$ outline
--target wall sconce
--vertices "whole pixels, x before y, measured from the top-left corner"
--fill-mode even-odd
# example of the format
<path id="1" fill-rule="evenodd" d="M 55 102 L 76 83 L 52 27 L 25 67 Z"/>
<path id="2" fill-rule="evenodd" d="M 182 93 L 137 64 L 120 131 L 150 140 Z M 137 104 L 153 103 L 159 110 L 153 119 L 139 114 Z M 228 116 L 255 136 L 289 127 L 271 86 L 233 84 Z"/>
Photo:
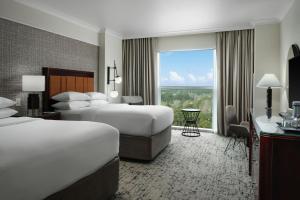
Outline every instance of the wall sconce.
<path id="1" fill-rule="evenodd" d="M 118 91 L 116 91 L 115 85 L 116 83 L 119 84 L 122 82 L 122 77 L 118 75 L 117 70 L 117 68 L 115 62 L 114 60 L 114 67 L 109 67 L 108 65 L 107 70 L 107 83 L 109 86 L 110 82 L 113 82 L 114 84 L 113 90 L 110 92 L 110 96 L 113 98 L 116 98 L 118 95 Z M 110 76 L 110 70 L 114 70 L 114 77 L 111 81 Z"/>

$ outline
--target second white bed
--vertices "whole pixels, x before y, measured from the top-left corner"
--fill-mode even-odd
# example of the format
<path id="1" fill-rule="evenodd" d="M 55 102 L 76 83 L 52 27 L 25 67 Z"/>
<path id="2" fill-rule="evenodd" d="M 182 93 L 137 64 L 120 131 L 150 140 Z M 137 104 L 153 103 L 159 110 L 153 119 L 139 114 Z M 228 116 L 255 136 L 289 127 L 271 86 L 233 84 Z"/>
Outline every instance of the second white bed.
<path id="1" fill-rule="evenodd" d="M 62 119 L 65 120 L 92 121 L 106 123 L 119 129 L 120 133 L 128 135 L 137 136 L 144 136 L 149 137 L 158 133 L 159 133 L 167 128 L 172 125 L 173 121 L 173 111 L 171 108 L 164 106 L 139 106 L 124 104 L 105 104 L 95 107 L 90 107 L 73 110 L 60 111 L 62 115 Z"/>

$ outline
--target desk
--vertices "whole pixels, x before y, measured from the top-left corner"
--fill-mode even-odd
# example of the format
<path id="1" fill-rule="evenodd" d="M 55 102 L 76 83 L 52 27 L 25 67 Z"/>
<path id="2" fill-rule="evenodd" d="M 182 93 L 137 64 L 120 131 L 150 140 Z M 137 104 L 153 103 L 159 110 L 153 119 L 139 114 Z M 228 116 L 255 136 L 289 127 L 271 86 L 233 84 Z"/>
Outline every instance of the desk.
<path id="1" fill-rule="evenodd" d="M 265 116 L 261 116 L 254 119 L 251 124 L 252 124 L 250 131 L 251 143 L 249 165 L 254 182 L 258 184 L 258 191 L 257 196 L 259 200 L 289 200 L 300 199 L 300 133 L 294 132 L 285 132 L 280 129 L 276 123 L 282 121 L 280 117 L 272 117 L 269 121 Z"/>

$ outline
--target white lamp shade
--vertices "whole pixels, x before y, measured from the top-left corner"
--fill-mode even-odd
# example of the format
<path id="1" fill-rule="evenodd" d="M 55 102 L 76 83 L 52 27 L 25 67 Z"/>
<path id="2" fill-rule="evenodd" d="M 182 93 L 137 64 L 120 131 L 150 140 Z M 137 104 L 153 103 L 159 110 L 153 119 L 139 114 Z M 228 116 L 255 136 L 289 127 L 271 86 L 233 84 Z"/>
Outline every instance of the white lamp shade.
<path id="1" fill-rule="evenodd" d="M 45 76 L 26 75 L 23 75 L 22 78 L 22 90 L 28 92 L 40 92 L 45 91 Z"/>
<path id="2" fill-rule="evenodd" d="M 119 76 L 115 78 L 115 82 L 118 84 L 120 84 L 122 81 L 122 77 Z"/>
<path id="3" fill-rule="evenodd" d="M 258 83 L 257 86 L 257 87 L 262 88 L 270 88 L 268 87 L 275 88 L 280 88 L 281 86 L 281 85 L 277 77 L 275 76 L 277 75 L 271 74 L 265 74 Z"/>
<path id="4" fill-rule="evenodd" d="M 113 91 L 110 92 L 110 96 L 113 98 L 119 97 L 118 96 L 118 91 L 113 90 Z"/>

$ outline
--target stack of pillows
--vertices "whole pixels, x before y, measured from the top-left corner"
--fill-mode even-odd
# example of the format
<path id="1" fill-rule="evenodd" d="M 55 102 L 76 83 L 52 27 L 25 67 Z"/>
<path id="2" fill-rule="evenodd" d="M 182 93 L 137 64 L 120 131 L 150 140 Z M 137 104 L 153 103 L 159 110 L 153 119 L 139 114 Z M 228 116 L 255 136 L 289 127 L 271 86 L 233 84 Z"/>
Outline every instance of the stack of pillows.
<path id="1" fill-rule="evenodd" d="M 54 100 L 59 102 L 54 104 L 51 106 L 58 110 L 73 110 L 88 107 L 92 107 L 99 106 L 104 104 L 108 104 L 107 97 L 105 94 L 97 92 L 79 93 L 81 92 L 64 92 L 59 94 L 52 97 L 53 101 Z"/>
<path id="2" fill-rule="evenodd" d="M 13 106 L 17 103 L 16 102 L 6 98 L 2 97 L 0 97 L 0 119 L 7 118 L 12 116 L 16 114 L 17 113 L 19 113 L 15 110 L 10 108 L 8 108 Z"/>

